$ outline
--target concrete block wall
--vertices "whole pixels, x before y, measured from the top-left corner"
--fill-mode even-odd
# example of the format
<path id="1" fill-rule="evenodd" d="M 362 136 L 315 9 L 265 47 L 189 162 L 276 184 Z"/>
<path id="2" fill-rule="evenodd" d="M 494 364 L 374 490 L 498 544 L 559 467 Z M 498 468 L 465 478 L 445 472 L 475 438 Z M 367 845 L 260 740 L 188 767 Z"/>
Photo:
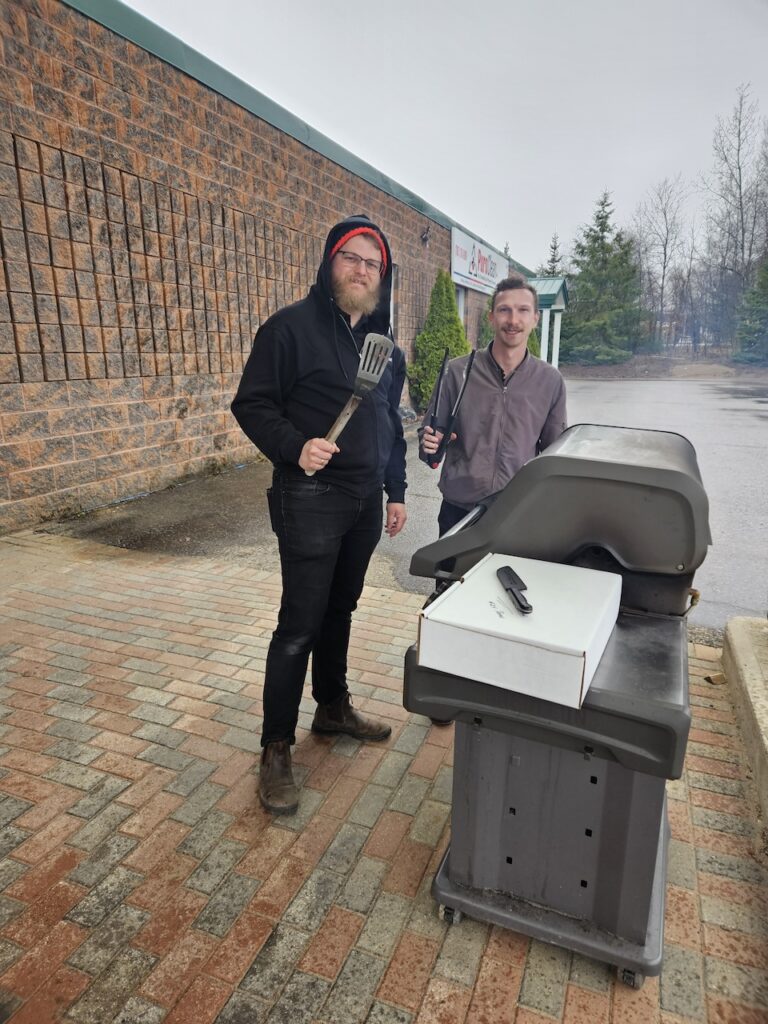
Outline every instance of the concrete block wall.
<path id="1" fill-rule="evenodd" d="M 465 317 L 465 327 L 468 339 L 474 348 L 476 346 L 480 330 L 480 326 L 487 316 L 489 295 L 476 291 L 468 290 L 466 294 Z"/>
<path id="2" fill-rule="evenodd" d="M 399 343 L 410 357 L 413 338 L 423 324 L 437 267 L 449 265 L 449 231 L 156 57 L 57 0 L 0 0 L 0 448 L 0 532 L 129 497 L 189 476 L 253 458 L 257 454 L 229 415 L 229 404 L 258 325 L 276 309 L 303 296 L 314 279 L 327 228 L 348 213 L 366 212 L 387 231 L 398 267 L 395 322 Z M 420 238 L 430 224 L 429 246 Z"/>

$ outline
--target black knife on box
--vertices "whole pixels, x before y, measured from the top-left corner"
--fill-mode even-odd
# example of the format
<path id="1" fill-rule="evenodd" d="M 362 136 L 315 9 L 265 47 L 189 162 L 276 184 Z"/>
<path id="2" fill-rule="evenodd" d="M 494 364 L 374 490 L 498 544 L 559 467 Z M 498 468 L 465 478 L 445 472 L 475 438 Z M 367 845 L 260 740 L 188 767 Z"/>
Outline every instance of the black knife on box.
<path id="1" fill-rule="evenodd" d="M 506 565 L 501 567 L 497 571 L 497 578 L 510 596 L 517 609 L 524 615 L 531 613 L 533 609 L 531 604 L 527 600 L 523 593 L 528 588 L 516 572 L 510 566 Z"/>

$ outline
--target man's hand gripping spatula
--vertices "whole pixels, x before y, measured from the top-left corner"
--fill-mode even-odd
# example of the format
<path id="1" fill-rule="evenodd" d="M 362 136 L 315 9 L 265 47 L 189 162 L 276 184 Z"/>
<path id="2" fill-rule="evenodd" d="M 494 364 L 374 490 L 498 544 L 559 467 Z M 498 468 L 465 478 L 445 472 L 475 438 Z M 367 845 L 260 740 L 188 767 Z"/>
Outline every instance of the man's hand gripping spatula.
<path id="1" fill-rule="evenodd" d="M 377 386 L 383 375 L 394 346 L 392 340 L 382 335 L 369 333 L 365 338 L 361 351 L 359 365 L 352 395 L 347 402 L 327 434 L 325 439 L 331 443 L 335 443 L 366 394 Z M 313 476 L 316 470 L 305 470 L 307 476 Z"/>

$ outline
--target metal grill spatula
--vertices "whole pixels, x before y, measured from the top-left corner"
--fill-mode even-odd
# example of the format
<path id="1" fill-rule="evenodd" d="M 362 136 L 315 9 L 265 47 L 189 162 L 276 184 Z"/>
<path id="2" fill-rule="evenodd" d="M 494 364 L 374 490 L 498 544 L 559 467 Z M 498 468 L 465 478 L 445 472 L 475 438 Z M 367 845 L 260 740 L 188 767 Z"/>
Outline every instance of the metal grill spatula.
<path id="1" fill-rule="evenodd" d="M 327 434 L 325 440 L 335 443 L 366 394 L 374 389 L 382 378 L 394 346 L 392 340 L 380 334 L 368 333 L 365 338 L 361 351 L 359 365 L 352 395 L 347 402 Z M 314 476 L 315 470 L 306 470 L 306 476 Z"/>

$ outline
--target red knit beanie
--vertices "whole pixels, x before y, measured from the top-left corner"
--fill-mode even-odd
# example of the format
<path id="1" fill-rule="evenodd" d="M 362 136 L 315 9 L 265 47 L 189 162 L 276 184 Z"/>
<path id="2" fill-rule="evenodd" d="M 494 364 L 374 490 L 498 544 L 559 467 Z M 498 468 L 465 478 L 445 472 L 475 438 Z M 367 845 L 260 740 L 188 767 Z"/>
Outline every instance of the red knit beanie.
<path id="1" fill-rule="evenodd" d="M 333 258 L 342 247 L 353 237 L 359 235 L 367 235 L 373 238 L 378 245 L 381 253 L 382 263 L 380 274 L 381 278 L 385 275 L 387 267 L 387 254 L 385 245 L 380 235 L 372 228 L 366 226 L 362 226 L 353 229 L 346 233 L 335 243 L 330 252 L 329 256 L 329 260 Z"/>

